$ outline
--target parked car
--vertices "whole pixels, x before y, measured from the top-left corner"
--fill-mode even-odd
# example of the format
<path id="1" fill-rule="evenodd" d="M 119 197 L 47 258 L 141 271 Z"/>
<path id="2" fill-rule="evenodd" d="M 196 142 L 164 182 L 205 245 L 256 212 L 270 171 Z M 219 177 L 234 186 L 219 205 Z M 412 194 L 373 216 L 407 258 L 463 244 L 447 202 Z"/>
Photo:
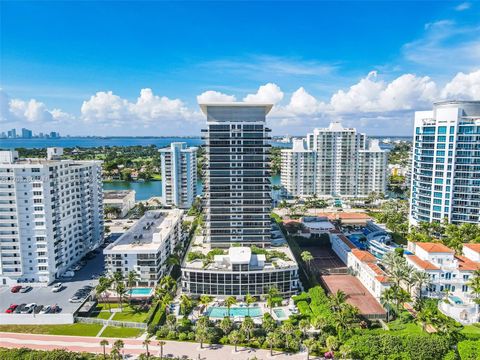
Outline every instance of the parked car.
<path id="1" fill-rule="evenodd" d="M 52 288 L 52 292 L 56 293 L 62 291 L 64 287 L 62 283 L 58 283 L 54 284 Z"/>
<path id="2" fill-rule="evenodd" d="M 34 310 L 34 313 L 37 314 L 41 313 L 42 309 L 43 311 L 44 306 L 42 305 L 37 305 Z"/>
<path id="3" fill-rule="evenodd" d="M 80 265 L 76 265 L 73 269 L 74 271 L 78 271 L 81 270 L 82 267 Z"/>
<path id="4" fill-rule="evenodd" d="M 17 313 L 21 313 L 21 312 L 24 308 L 26 305 L 27 304 L 23 303 L 19 305 L 18 305 L 14 312 Z"/>
<path id="5" fill-rule="evenodd" d="M 67 270 L 67 272 L 66 270 L 62 276 L 62 278 L 70 278 L 74 277 L 75 273 L 73 270 Z"/>
<path id="6" fill-rule="evenodd" d="M 76 295 L 72 296 L 69 300 L 70 303 L 77 303 L 82 301 L 82 299 L 79 295 Z"/>
<path id="7" fill-rule="evenodd" d="M 28 314 L 33 312 L 36 306 L 36 304 L 34 303 L 30 303 L 25 306 L 21 312 L 23 314 Z"/>
<path id="8" fill-rule="evenodd" d="M 17 304 L 11 304 L 8 309 L 7 308 L 5 312 L 8 313 L 13 313 L 18 306 Z"/>
<path id="9" fill-rule="evenodd" d="M 20 293 L 25 293 L 31 291 L 33 288 L 30 286 L 26 286 L 24 287 L 23 287 L 20 289 Z"/>
<path id="10" fill-rule="evenodd" d="M 14 286 L 13 286 L 10 291 L 13 293 L 18 293 L 22 288 L 22 286 L 18 285 Z"/>
<path id="11" fill-rule="evenodd" d="M 51 306 L 46 306 L 38 313 L 42 314 L 46 314 L 50 313 L 51 309 Z"/>
<path id="12" fill-rule="evenodd" d="M 51 306 L 51 311 L 49 312 L 54 313 L 60 313 L 62 310 L 63 309 L 56 304 Z"/>

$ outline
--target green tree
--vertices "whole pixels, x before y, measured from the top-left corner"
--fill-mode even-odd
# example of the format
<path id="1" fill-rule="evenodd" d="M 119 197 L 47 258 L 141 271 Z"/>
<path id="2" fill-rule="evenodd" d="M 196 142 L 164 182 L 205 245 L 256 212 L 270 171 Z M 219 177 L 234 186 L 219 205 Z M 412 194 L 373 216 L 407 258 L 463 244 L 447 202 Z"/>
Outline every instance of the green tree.
<path id="1" fill-rule="evenodd" d="M 248 343 L 250 340 L 250 338 L 255 327 L 255 325 L 251 317 L 247 316 L 248 317 L 245 317 L 243 323 L 242 321 L 241 330 L 246 334 L 247 340 Z"/>
<path id="2" fill-rule="evenodd" d="M 309 360 L 310 356 L 310 352 L 315 348 L 316 342 L 313 338 L 308 338 L 303 341 L 303 344 L 307 350 L 307 360 Z"/>
<path id="3" fill-rule="evenodd" d="M 136 284 L 139 279 L 139 276 L 137 272 L 132 270 L 133 271 L 129 271 L 127 275 L 126 284 L 129 290 L 129 303 L 131 303 L 131 295 L 132 297 L 131 291 Z"/>
<path id="4" fill-rule="evenodd" d="M 182 314 L 182 315 L 187 316 L 192 306 L 192 302 L 191 298 L 187 295 L 186 294 L 182 294 L 180 298 L 180 310 Z"/>
<path id="5" fill-rule="evenodd" d="M 250 316 L 250 306 L 254 303 L 256 302 L 256 298 L 252 296 L 249 294 L 248 293 L 245 297 L 245 302 L 247 306 L 247 315 Z"/>
<path id="6" fill-rule="evenodd" d="M 160 360 L 164 359 L 163 358 L 163 348 L 166 343 L 165 341 L 161 340 L 159 341 L 157 342 L 159 343 L 157 343 L 160 348 Z"/>
<path id="7" fill-rule="evenodd" d="M 267 306 L 268 306 L 270 310 L 270 314 L 272 314 L 272 312 L 273 306 L 281 300 L 280 295 L 280 294 L 277 287 L 273 286 L 269 288 L 267 296 Z"/>
<path id="8" fill-rule="evenodd" d="M 221 321 L 219 325 L 220 329 L 224 332 L 225 335 L 228 335 L 233 326 L 233 324 L 231 320 L 228 316 L 225 316 Z"/>
<path id="9" fill-rule="evenodd" d="M 235 350 L 236 353 L 237 351 L 237 346 L 243 339 L 243 335 L 237 330 L 233 330 L 228 336 L 229 341 L 233 344 L 234 344 Z"/>
<path id="10" fill-rule="evenodd" d="M 225 304 L 227 308 L 227 314 L 230 318 L 230 308 L 238 302 L 234 296 L 230 296 L 226 298 L 225 303 Z"/>
<path id="11" fill-rule="evenodd" d="M 106 339 L 102 339 L 100 342 L 101 347 L 102 345 L 103 353 L 103 358 L 106 359 L 106 346 L 110 345 L 109 344 L 109 343 Z"/>
<path id="12" fill-rule="evenodd" d="M 150 356 L 149 349 L 149 345 L 151 344 L 151 340 L 147 337 L 143 342 L 142 344 L 146 349 L 146 357 L 148 360 Z"/>
<path id="13" fill-rule="evenodd" d="M 274 332 L 268 332 L 265 340 L 268 345 L 270 349 L 270 356 L 273 356 L 273 347 L 274 345 L 277 341 L 276 337 Z"/>
<path id="14" fill-rule="evenodd" d="M 306 263 L 309 270 L 311 273 L 311 261 L 314 259 L 312 255 L 309 251 L 303 251 L 301 254 L 302 261 L 304 261 Z"/>

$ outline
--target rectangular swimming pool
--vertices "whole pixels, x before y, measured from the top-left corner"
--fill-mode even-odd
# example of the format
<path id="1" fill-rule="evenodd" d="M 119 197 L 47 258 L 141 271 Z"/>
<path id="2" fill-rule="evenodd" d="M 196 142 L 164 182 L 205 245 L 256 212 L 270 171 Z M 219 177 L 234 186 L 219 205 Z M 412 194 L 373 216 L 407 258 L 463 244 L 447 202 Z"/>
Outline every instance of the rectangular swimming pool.
<path id="1" fill-rule="evenodd" d="M 153 288 L 142 288 L 138 287 L 140 288 L 134 288 L 129 291 L 129 294 L 133 296 L 143 296 L 143 297 L 147 296 L 151 296 L 153 293 Z"/>
<path id="2" fill-rule="evenodd" d="M 283 309 L 274 309 L 273 311 L 278 318 L 281 319 L 287 318 L 287 317 Z"/>
<path id="3" fill-rule="evenodd" d="M 262 317 L 262 312 L 259 307 L 249 307 L 251 308 L 243 307 L 230 307 L 230 317 L 244 317 L 248 316 L 253 317 Z M 207 315 L 211 318 L 223 318 L 228 316 L 228 311 L 227 307 L 210 307 L 207 311 Z"/>

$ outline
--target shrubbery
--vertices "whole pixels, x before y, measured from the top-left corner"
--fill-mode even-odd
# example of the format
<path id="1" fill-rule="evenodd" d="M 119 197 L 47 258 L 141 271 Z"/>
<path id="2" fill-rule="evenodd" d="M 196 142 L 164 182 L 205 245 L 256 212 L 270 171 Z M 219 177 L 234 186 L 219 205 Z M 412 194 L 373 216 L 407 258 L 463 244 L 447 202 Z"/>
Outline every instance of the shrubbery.
<path id="1" fill-rule="evenodd" d="M 476 360 L 480 359 L 480 341 L 478 340 L 466 340 L 458 343 L 458 352 L 461 360 Z"/>

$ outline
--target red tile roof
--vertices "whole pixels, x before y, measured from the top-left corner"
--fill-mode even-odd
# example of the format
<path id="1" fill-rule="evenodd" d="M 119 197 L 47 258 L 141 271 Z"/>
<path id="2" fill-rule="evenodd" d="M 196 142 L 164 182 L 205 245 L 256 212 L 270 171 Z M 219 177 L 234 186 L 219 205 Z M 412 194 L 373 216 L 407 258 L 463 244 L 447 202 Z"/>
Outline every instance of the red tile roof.
<path id="1" fill-rule="evenodd" d="M 356 249 L 356 247 L 345 235 L 341 234 L 336 234 L 340 239 L 343 242 L 351 249 Z"/>
<path id="2" fill-rule="evenodd" d="M 439 270 L 441 269 L 430 262 L 425 260 L 420 259 L 418 256 L 414 255 L 406 255 L 406 258 L 410 259 L 411 261 L 419 267 L 424 270 Z"/>
<path id="3" fill-rule="evenodd" d="M 462 256 L 455 256 L 458 262 L 459 270 L 468 271 L 474 271 L 478 269 L 480 269 L 480 263 L 472 261 L 466 257 Z"/>
<path id="4" fill-rule="evenodd" d="M 480 244 L 474 243 L 476 244 L 464 244 L 463 246 L 472 250 L 478 253 L 480 253 Z"/>
<path id="5" fill-rule="evenodd" d="M 375 263 L 377 260 L 374 255 L 366 251 L 360 250 L 355 248 L 351 251 L 353 255 L 363 262 L 371 262 Z"/>
<path id="6" fill-rule="evenodd" d="M 455 251 L 442 244 L 438 243 L 428 242 L 416 242 L 415 245 L 430 253 L 455 253 Z"/>

